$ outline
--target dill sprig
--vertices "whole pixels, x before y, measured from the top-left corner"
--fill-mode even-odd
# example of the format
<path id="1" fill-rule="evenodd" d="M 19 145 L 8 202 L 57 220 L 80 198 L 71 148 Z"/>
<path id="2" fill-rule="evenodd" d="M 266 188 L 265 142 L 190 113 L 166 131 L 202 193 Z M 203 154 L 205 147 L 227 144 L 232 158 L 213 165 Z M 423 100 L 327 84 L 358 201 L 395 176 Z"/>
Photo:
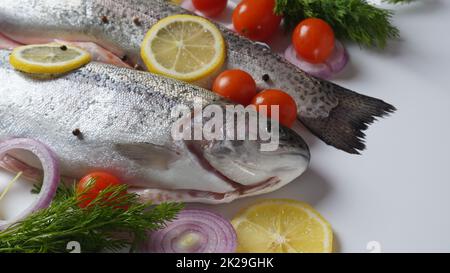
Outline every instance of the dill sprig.
<path id="1" fill-rule="evenodd" d="M 163 228 L 167 222 L 175 218 L 178 212 L 182 209 L 183 205 L 179 203 L 165 203 L 157 205 L 139 203 L 137 194 L 124 193 L 128 186 L 123 185 L 106 188 L 92 201 L 88 207 L 83 209 L 78 206 L 80 199 L 75 190 L 75 186 L 65 186 L 62 182 L 53 201 L 48 208 L 37 211 L 21 221 L 0 232 L 0 253 L 55 253 L 68 252 L 66 248 L 68 243 L 72 241 L 79 242 L 82 252 L 119 251 L 128 248 L 133 251 L 146 239 L 148 231 L 157 230 Z M 38 192 L 40 188 L 35 188 L 33 192 Z"/>
<path id="2" fill-rule="evenodd" d="M 302 20 L 306 18 L 313 17 L 321 18 L 330 24 L 334 30 L 337 37 L 343 39 L 349 40 L 363 46 L 384 48 L 390 39 L 395 39 L 399 37 L 399 30 L 391 23 L 393 11 L 380 8 L 370 4 L 365 0 L 277 0 L 275 10 L 276 13 L 284 16 L 286 26 L 291 29 Z M 383 2 L 396 3 L 404 3 L 411 2 L 411 0 L 386 0 Z"/>

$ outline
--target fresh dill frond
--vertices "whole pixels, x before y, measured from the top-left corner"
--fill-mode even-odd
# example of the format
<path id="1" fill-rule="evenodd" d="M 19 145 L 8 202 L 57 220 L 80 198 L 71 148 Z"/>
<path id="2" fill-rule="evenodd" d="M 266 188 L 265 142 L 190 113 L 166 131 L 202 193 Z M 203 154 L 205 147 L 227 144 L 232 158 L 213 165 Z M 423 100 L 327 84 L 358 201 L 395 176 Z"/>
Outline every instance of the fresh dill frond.
<path id="1" fill-rule="evenodd" d="M 384 48 L 390 39 L 395 39 L 399 37 L 399 31 L 391 22 L 393 14 L 392 11 L 380 8 L 370 4 L 365 0 L 276 0 L 275 12 L 284 16 L 285 24 L 288 28 L 292 28 L 305 18 L 314 17 L 321 18 L 330 24 L 338 38 L 349 40 L 363 46 Z M 391 3 L 410 2 L 410 0 L 385 0 Z"/>
<path id="2" fill-rule="evenodd" d="M 124 193 L 128 186 L 124 185 L 110 187 L 102 191 L 90 204 L 87 208 L 81 208 L 77 205 L 80 201 L 73 186 L 67 186 L 61 183 L 54 200 L 48 208 L 37 211 L 21 221 L 0 232 L 0 253 L 18 252 L 23 253 L 56 253 L 67 252 L 67 244 L 73 240 L 80 244 L 82 252 L 120 251 L 129 247 L 131 252 L 146 239 L 149 231 L 156 230 L 163 228 L 167 222 L 173 220 L 183 207 L 181 203 L 165 203 L 158 205 L 143 204 L 139 202 L 137 194 Z M 40 187 L 36 186 L 33 191 L 38 192 Z"/>
<path id="3" fill-rule="evenodd" d="M 54 197 L 52 201 L 53 203 L 69 199 L 71 197 L 75 196 L 75 187 L 73 186 L 68 186 L 64 181 L 60 181 L 59 185 L 57 189 Z M 31 193 L 34 194 L 38 194 L 41 190 L 42 186 L 41 182 L 37 184 L 33 184 L 33 188 L 31 189 Z M 75 185 L 77 181 L 73 181 L 73 185 Z"/>

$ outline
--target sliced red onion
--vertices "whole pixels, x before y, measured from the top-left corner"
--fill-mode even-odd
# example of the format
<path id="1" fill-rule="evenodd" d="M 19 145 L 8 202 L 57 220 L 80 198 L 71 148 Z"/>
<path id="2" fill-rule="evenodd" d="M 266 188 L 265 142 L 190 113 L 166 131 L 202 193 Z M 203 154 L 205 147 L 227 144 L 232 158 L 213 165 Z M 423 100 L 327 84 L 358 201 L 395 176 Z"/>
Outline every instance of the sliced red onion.
<path id="1" fill-rule="evenodd" d="M 59 170 L 59 164 L 54 153 L 50 149 L 40 142 L 35 140 L 22 138 L 14 138 L 6 140 L 0 142 L 0 158 L 3 158 L 9 151 L 17 149 L 29 151 L 30 152 L 37 156 L 41 163 L 43 171 L 43 182 L 41 190 L 36 199 L 32 204 L 16 217 L 7 221 L 3 220 L 0 220 L 0 230 L 6 228 L 10 225 L 22 219 L 28 215 L 38 210 L 49 206 L 56 192 L 60 177 Z"/>
<path id="2" fill-rule="evenodd" d="M 161 253 L 231 253 L 236 251 L 237 241 L 237 236 L 230 222 L 219 215 L 209 211 L 204 210 L 186 209 L 179 213 L 177 219 L 168 224 L 166 228 L 150 233 L 149 240 L 143 249 L 144 252 Z"/>
<path id="3" fill-rule="evenodd" d="M 341 42 L 337 41 L 335 43 L 335 48 L 332 55 L 331 56 L 326 62 L 331 69 L 334 74 L 338 73 L 338 72 L 342 71 L 348 62 L 349 58 L 347 51 L 346 51 L 344 46 Z"/>
<path id="4" fill-rule="evenodd" d="M 285 58 L 290 62 L 309 74 L 323 79 L 329 79 L 335 74 L 341 71 L 345 67 L 348 62 L 349 57 L 342 43 L 338 41 L 336 41 L 334 50 L 331 56 L 325 63 L 317 64 L 313 64 L 308 62 L 302 58 L 297 54 L 293 45 L 288 47 L 285 52 Z"/>
<path id="5" fill-rule="evenodd" d="M 285 58 L 290 62 L 305 72 L 309 74 L 323 79 L 327 79 L 331 77 L 333 73 L 332 72 L 329 66 L 325 64 L 313 64 L 306 61 L 297 55 L 293 45 L 291 45 L 286 49 L 285 54 Z"/>

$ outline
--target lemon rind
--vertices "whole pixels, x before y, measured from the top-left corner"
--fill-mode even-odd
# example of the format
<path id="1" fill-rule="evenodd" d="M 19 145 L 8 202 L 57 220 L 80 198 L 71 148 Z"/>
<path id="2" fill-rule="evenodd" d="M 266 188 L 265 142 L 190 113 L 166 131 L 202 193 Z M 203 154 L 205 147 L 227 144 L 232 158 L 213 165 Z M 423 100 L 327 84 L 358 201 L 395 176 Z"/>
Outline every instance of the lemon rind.
<path id="1" fill-rule="evenodd" d="M 288 204 L 303 210 L 307 213 L 309 217 L 314 219 L 322 225 L 324 232 L 324 236 L 322 253 L 329 253 L 333 252 L 333 234 L 331 226 L 327 220 L 311 206 L 304 202 L 295 200 L 287 199 L 265 199 L 252 204 L 251 206 L 241 209 L 236 215 L 231 222 L 234 228 L 237 230 L 239 225 L 243 222 L 248 220 L 247 215 L 253 211 L 258 209 L 261 205 L 284 205 Z M 257 223 L 251 223 L 257 225 Z"/>
<path id="2" fill-rule="evenodd" d="M 32 74 L 60 74 L 69 72 L 79 68 L 84 65 L 90 62 L 91 58 L 90 54 L 86 51 L 77 47 L 67 46 L 70 49 L 78 51 L 81 54 L 77 58 L 63 62 L 55 63 L 42 63 L 36 62 L 22 58 L 21 54 L 24 50 L 35 47 L 41 47 L 45 46 L 50 47 L 58 47 L 61 45 L 56 43 L 50 44 L 29 45 L 18 47 L 13 50 L 10 56 L 9 60 L 11 65 L 16 69 L 20 71 Z"/>

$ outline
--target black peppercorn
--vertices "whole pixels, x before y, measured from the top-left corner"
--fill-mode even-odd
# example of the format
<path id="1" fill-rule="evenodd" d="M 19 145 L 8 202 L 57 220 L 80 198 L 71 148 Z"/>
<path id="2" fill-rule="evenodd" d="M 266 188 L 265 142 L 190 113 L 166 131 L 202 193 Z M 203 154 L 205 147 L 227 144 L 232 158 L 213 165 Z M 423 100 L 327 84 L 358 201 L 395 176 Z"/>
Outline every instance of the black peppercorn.
<path id="1" fill-rule="evenodd" d="M 108 23 L 108 17 L 106 16 L 102 16 L 101 19 L 102 22 L 104 23 Z"/>
<path id="2" fill-rule="evenodd" d="M 139 17 L 135 17 L 133 18 L 133 22 L 136 26 L 140 26 L 141 24 Z"/>
<path id="3" fill-rule="evenodd" d="M 80 129 L 76 128 L 78 129 L 74 129 L 72 132 L 73 135 L 76 136 L 80 136 L 81 134 L 81 133 Z"/>

